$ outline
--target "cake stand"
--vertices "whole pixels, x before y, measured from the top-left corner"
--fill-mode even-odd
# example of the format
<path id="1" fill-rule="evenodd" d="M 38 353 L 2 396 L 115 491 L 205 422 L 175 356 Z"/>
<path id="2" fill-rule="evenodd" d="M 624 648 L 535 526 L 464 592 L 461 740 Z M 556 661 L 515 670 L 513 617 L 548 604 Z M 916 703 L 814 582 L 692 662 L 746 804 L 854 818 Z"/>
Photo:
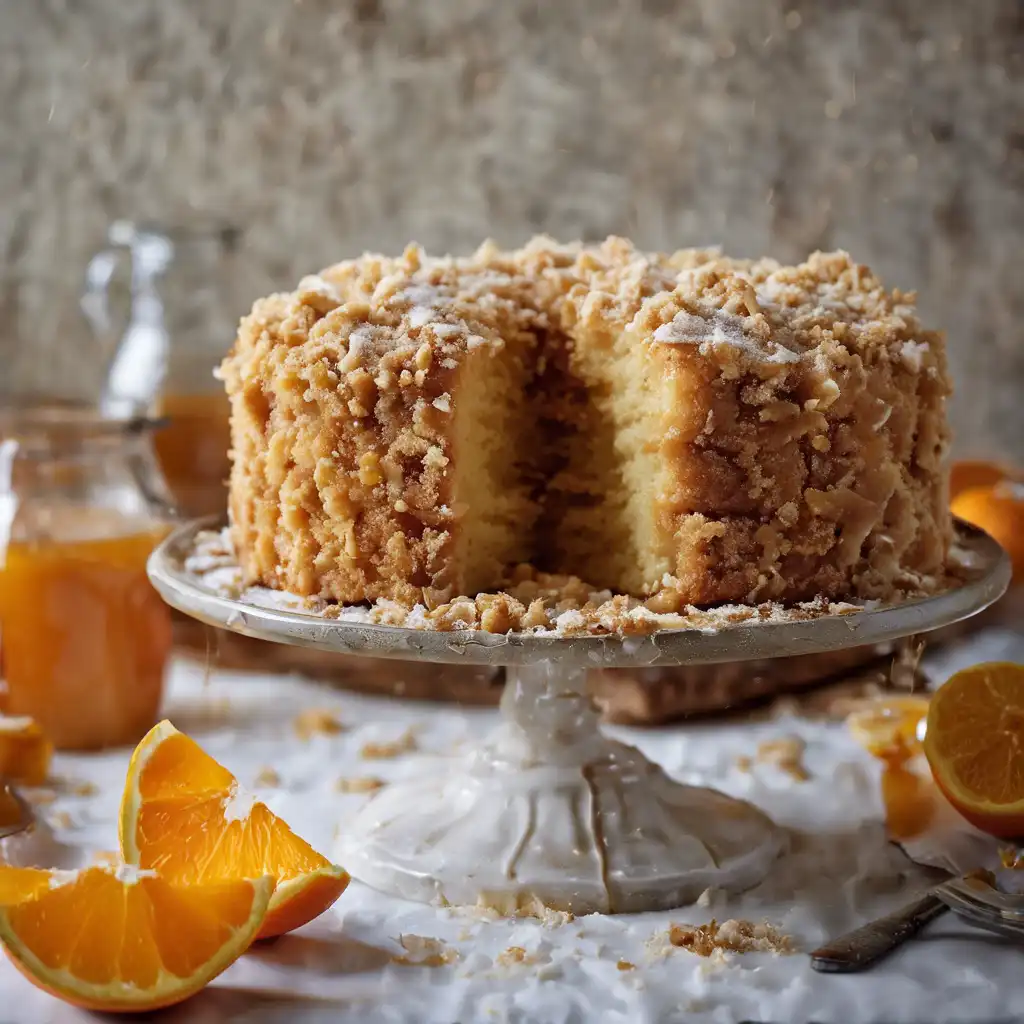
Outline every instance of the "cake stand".
<path id="1" fill-rule="evenodd" d="M 779 615 L 715 627 L 662 630 L 644 635 L 562 636 L 546 633 L 445 632 L 380 625 L 297 610 L 254 589 L 231 597 L 193 557 L 207 522 L 177 529 L 152 555 L 148 568 L 152 583 L 170 605 L 210 625 L 260 639 L 367 657 L 506 666 L 507 674 L 499 727 L 477 746 L 436 773 L 384 787 L 342 830 L 338 859 L 354 877 L 379 890 L 422 902 L 491 906 L 502 913 L 547 908 L 575 913 L 662 910 L 692 902 L 710 886 L 737 892 L 761 882 L 787 843 L 785 833 L 754 806 L 709 789 L 680 784 L 631 746 L 605 737 L 584 688 L 587 669 L 696 664 L 802 654 L 884 642 L 945 626 L 981 611 L 1005 592 L 1011 573 L 1005 554 L 987 535 L 959 523 L 957 529 L 958 584 L 934 596 L 883 607 L 865 606 L 849 614 Z"/>

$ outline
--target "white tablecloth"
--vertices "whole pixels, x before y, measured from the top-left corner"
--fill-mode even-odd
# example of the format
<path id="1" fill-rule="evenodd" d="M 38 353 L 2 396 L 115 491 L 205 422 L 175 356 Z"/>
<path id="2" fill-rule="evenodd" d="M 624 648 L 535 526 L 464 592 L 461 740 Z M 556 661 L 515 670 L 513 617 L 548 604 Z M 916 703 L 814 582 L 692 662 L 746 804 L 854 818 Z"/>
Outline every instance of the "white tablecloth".
<path id="1" fill-rule="evenodd" d="M 200 995 L 161 1016 L 165 1021 L 401 1021 L 445 1024 L 499 1021 L 564 1022 L 614 1021 L 909 1022 L 999 1021 L 1024 1018 L 1024 949 L 966 927 L 948 915 L 868 975 L 832 976 L 814 974 L 805 955 L 733 954 L 720 963 L 665 944 L 669 923 L 767 919 L 804 951 L 908 900 L 934 879 L 885 840 L 875 764 L 839 725 L 788 717 L 765 721 L 617 731 L 680 779 L 713 786 L 751 800 L 797 832 L 794 848 L 764 885 L 736 899 L 712 896 L 709 905 L 628 917 L 584 917 L 572 921 L 488 920 L 474 913 L 409 904 L 377 894 L 354 882 L 331 912 L 301 931 L 251 952 Z M 335 833 L 367 796 L 337 792 L 338 778 L 372 775 L 388 779 L 431 770 L 431 763 L 492 726 L 496 712 L 357 696 L 282 677 L 217 674 L 206 684 L 198 667 L 180 662 L 171 675 L 165 715 L 201 743 L 317 847 L 329 855 Z M 70 782 L 57 788 L 57 799 L 39 809 L 55 830 L 53 841 L 38 836 L 22 854 L 71 866 L 116 845 L 116 813 L 129 750 L 87 756 L 59 756 L 53 774 Z M 4 960 L 0 966 L 0 1021 L 35 1022 L 94 1020 L 35 990 Z M 805 764 L 812 777 L 803 783 L 767 764 L 743 772 L 736 762 L 763 740 L 792 736 L 806 740 Z M 1024 658 L 1024 637 L 998 631 L 932 660 L 939 677 L 964 663 L 993 658 Z M 421 967 L 399 965 L 402 934 L 438 939 L 459 956 L 451 966 Z M 292 721 L 303 708 L 331 709 L 348 727 L 343 733 L 298 739 Z M 418 750 L 393 760 L 365 761 L 358 754 L 365 741 L 397 739 L 409 726 L 415 728 Z M 510 963 L 500 955 L 511 946 L 525 949 L 526 962 Z M 280 778 L 277 786 L 260 785 L 268 767 Z M 75 795 L 87 779 L 99 787 L 94 795 Z"/>

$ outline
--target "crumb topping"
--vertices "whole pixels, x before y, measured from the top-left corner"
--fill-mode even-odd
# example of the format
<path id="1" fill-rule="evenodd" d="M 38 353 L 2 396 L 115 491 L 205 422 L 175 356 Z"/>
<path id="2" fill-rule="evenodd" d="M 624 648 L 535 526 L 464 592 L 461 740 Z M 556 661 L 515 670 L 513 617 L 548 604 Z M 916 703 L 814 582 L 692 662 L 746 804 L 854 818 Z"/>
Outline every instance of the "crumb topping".
<path id="1" fill-rule="evenodd" d="M 297 738 L 308 741 L 315 735 L 338 735 L 346 729 L 333 712 L 323 709 L 307 709 L 298 714 L 293 721 L 293 728 Z"/>
<path id="2" fill-rule="evenodd" d="M 416 749 L 416 739 L 413 731 L 408 729 L 394 741 L 379 742 L 371 741 L 363 744 L 360 750 L 360 756 L 367 760 L 380 760 L 393 759 Z"/>
<path id="3" fill-rule="evenodd" d="M 685 949 L 702 957 L 711 957 L 718 953 L 728 953 L 770 952 L 778 955 L 788 955 L 795 952 L 795 946 L 792 939 L 779 931 L 767 921 L 756 923 L 745 920 L 728 920 L 720 924 L 714 918 L 706 925 L 673 924 L 669 927 L 668 940 L 672 946 Z"/>
<path id="4" fill-rule="evenodd" d="M 341 777 L 336 780 L 335 788 L 338 792 L 350 794 L 361 793 L 372 793 L 384 787 L 386 783 L 380 778 L 368 776 L 360 777 Z"/>
<path id="5" fill-rule="evenodd" d="M 823 597 L 787 605 L 778 602 L 701 608 L 678 601 L 674 592 L 664 591 L 646 601 L 595 589 L 579 580 L 519 569 L 509 592 L 479 594 L 474 598 L 464 597 L 429 608 L 419 603 L 410 608 L 390 600 L 378 600 L 368 605 L 347 605 L 244 585 L 242 574 L 233 554 L 229 531 L 199 533 L 195 553 L 185 565 L 206 588 L 223 595 L 330 619 L 444 632 L 468 629 L 500 633 L 521 632 L 562 637 L 613 634 L 638 637 L 663 629 L 693 629 L 713 631 L 741 624 L 810 621 L 827 616 L 848 616 L 876 606 L 874 602 L 833 601 Z M 920 582 L 920 592 L 931 593 L 956 583 L 954 574 Z M 750 770 L 751 761 L 739 759 L 740 770 Z M 371 751 L 389 745 L 370 743 Z M 387 756 L 397 756 L 404 748 Z"/>
<path id="6" fill-rule="evenodd" d="M 773 765 L 791 777 L 794 781 L 803 782 L 810 779 L 810 775 L 803 763 L 803 757 L 806 745 L 802 738 L 790 736 L 762 742 L 757 749 L 756 760 L 761 763 Z"/>
<path id="7" fill-rule="evenodd" d="M 460 957 L 459 952 L 437 938 L 408 934 L 399 935 L 398 942 L 405 951 L 404 955 L 393 957 L 392 962 L 406 966 L 437 967 L 458 963 Z"/>
<path id="8" fill-rule="evenodd" d="M 543 236 L 512 252 L 487 242 L 469 257 L 432 257 L 413 244 L 396 258 L 370 254 L 337 264 L 255 304 L 220 371 L 232 403 L 231 522 L 246 582 L 347 603 L 384 601 L 434 617 L 440 629 L 472 624 L 495 632 L 548 625 L 545 575 L 590 578 L 624 599 L 602 613 L 628 632 L 658 629 L 657 616 L 695 605 L 853 597 L 882 599 L 929 584 L 943 569 L 952 533 L 944 485 L 949 436 L 944 403 L 950 390 L 942 336 L 919 323 L 912 293 L 890 290 L 845 252 L 815 253 L 799 265 L 733 259 L 707 249 L 647 254 L 620 237 L 595 245 L 563 245 Z M 587 598 L 557 611 L 558 629 L 570 634 L 592 628 Z M 535 565 L 534 576 L 515 579 L 515 564 Z M 478 595 L 504 592 L 480 608 Z"/>

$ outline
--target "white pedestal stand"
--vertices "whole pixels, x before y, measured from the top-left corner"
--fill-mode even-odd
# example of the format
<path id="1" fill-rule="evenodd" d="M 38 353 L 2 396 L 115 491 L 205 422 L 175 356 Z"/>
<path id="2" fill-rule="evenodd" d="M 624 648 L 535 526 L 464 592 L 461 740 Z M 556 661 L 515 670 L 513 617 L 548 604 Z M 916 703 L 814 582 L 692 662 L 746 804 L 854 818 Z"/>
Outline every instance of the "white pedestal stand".
<path id="1" fill-rule="evenodd" d="M 643 637 L 558 637 L 530 634 L 443 633 L 366 624 L 267 607 L 251 597 L 229 598 L 186 564 L 201 524 L 181 528 L 153 554 L 149 577 L 171 605 L 207 623 L 255 637 L 358 655 L 508 665 L 501 725 L 473 751 L 455 760 L 443 773 L 387 786 L 345 827 L 337 859 L 358 879 L 385 892 L 420 901 L 486 905 L 504 911 L 541 906 L 574 912 L 634 912 L 675 907 L 695 900 L 708 887 L 739 891 L 761 882 L 785 845 L 785 834 L 755 807 L 711 790 L 677 783 L 633 747 L 604 738 L 584 687 L 587 668 L 700 663 L 798 654 L 887 641 L 949 624 L 981 610 L 1001 595 L 1009 581 L 1009 567 L 999 548 L 984 535 L 961 526 L 958 539 L 968 566 L 963 584 L 931 598 L 849 614 L 764 622 L 755 619 L 713 631 L 694 629 L 663 631 Z"/>

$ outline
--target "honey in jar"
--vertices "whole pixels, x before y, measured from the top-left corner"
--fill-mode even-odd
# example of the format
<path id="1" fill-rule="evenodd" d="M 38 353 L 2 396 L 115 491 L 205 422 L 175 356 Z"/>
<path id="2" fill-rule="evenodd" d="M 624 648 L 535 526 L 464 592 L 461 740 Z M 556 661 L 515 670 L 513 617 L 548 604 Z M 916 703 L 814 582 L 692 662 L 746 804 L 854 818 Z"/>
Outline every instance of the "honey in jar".
<path id="1" fill-rule="evenodd" d="M 91 749 L 135 743 L 157 719 L 171 644 L 171 613 L 147 580 L 146 559 L 167 530 L 165 495 L 145 421 L 115 421 L 81 410 L 38 408 L 0 414 L 0 673 L 4 681 L 3 709 L 8 715 L 29 716 L 38 721 L 57 749 Z"/>
<path id="2" fill-rule="evenodd" d="M 206 393 L 171 393 L 161 396 L 157 408 L 167 424 L 155 434 L 155 448 L 163 475 L 171 491 L 178 510 L 189 517 L 222 514 L 227 504 L 226 483 L 230 469 L 228 454 L 230 441 L 228 401 L 223 389 Z"/>

